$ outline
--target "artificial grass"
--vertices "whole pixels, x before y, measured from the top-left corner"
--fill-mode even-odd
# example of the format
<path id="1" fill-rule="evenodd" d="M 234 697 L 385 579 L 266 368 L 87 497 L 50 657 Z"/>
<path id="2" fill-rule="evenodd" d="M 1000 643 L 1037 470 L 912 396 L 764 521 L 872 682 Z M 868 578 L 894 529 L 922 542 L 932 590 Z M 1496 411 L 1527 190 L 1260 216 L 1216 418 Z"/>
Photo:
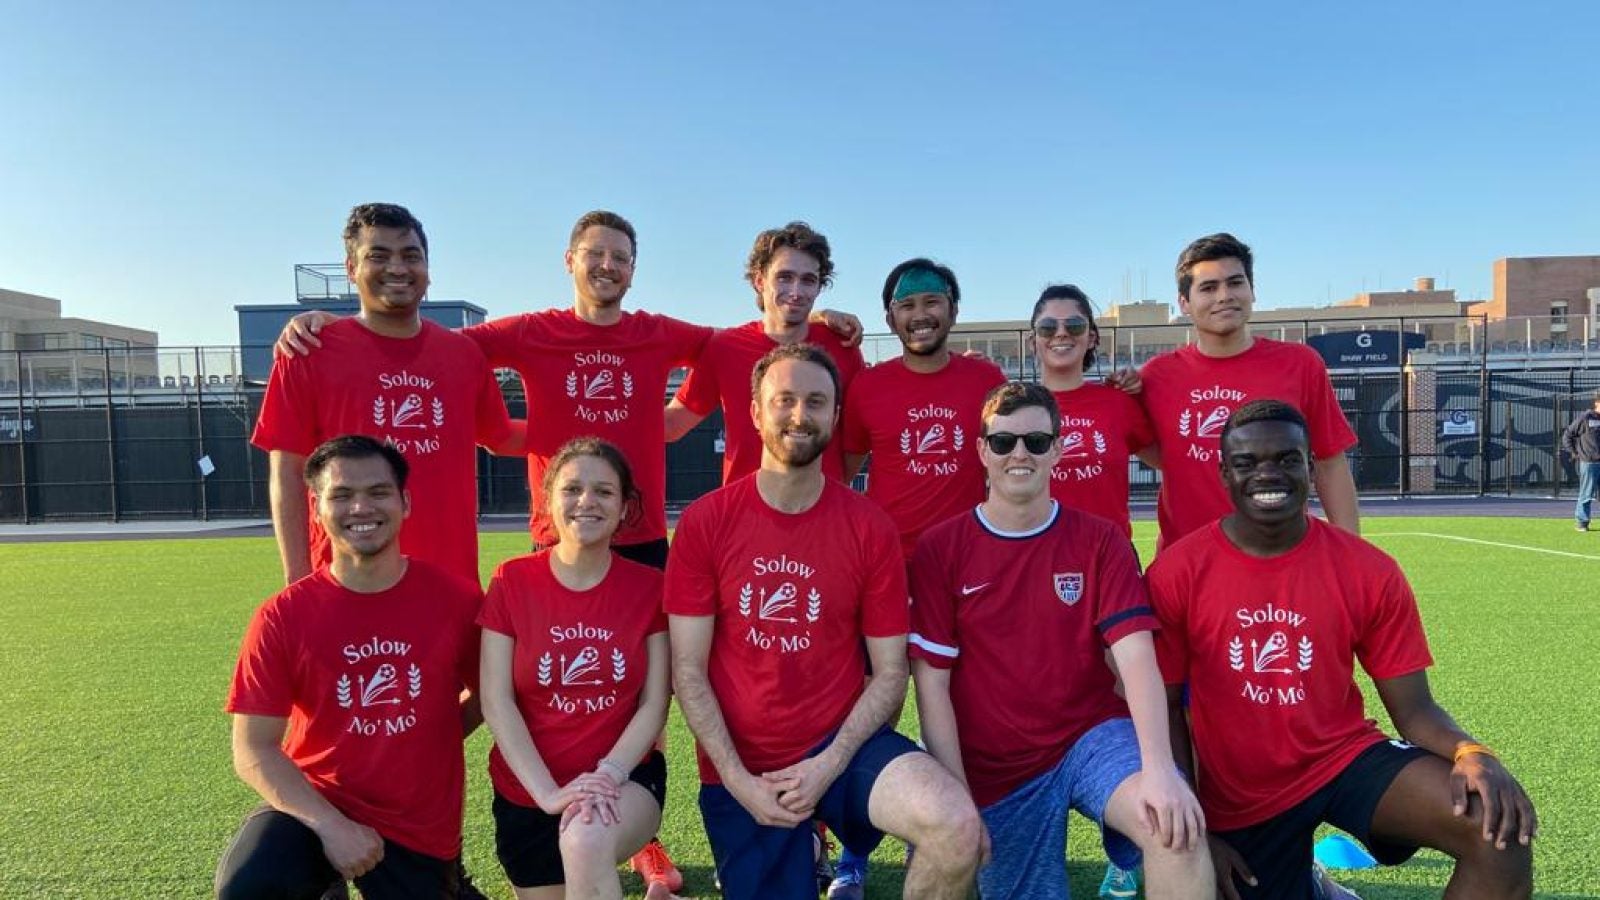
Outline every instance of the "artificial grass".
<path id="1" fill-rule="evenodd" d="M 221 710 L 239 639 L 251 611 L 278 584 L 277 558 L 270 539 L 217 539 L 0 545 L 0 567 L 9 586 L 0 615 L 0 897 L 209 897 L 214 863 L 255 797 L 231 773 L 228 720 Z M 1593 589 L 1600 572 L 1600 538 L 1573 532 L 1563 520 L 1385 517 L 1364 523 L 1373 541 L 1402 561 L 1416 589 L 1437 665 L 1429 674 L 1436 697 L 1464 726 L 1498 750 L 1538 804 L 1542 827 L 1535 854 L 1537 894 L 1550 897 L 1600 896 L 1600 865 L 1591 852 L 1592 810 L 1600 806 L 1600 721 L 1592 714 L 1600 636 L 1593 624 Z M 675 708 L 669 722 L 671 788 L 661 834 L 686 877 L 685 897 L 714 897 L 710 855 L 699 822 L 691 741 Z M 511 896 L 494 858 L 484 763 L 489 737 L 482 730 L 468 741 L 469 796 L 465 853 L 469 869 L 492 897 Z M 1405 867 L 1340 873 L 1340 879 L 1369 899 L 1436 897 L 1449 873 L 1448 859 L 1426 852 Z M 1068 847 L 1075 895 L 1092 897 L 1104 865 L 1096 834 L 1076 819 Z M 876 853 L 868 897 L 898 897 L 903 849 L 891 839 Z M 521 534 L 485 534 L 481 553 L 484 574 L 526 545 Z M 1140 523 L 1136 537 L 1146 559 L 1154 546 L 1151 525 Z M 1449 541 L 1430 534 L 1517 545 L 1505 547 Z M 638 897 L 639 882 L 629 873 L 623 884 Z M 914 710 L 908 709 L 902 726 L 915 732 Z M 1554 556 L 1528 547 L 1577 554 L 1585 558 Z M 1388 726 L 1368 688 L 1369 708 Z"/>

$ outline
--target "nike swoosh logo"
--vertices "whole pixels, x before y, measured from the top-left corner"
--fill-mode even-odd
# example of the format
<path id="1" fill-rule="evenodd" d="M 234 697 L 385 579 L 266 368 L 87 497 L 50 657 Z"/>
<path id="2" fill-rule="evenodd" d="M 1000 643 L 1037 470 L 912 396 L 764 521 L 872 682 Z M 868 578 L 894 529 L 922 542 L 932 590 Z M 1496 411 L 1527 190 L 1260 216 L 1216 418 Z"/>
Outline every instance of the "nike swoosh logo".
<path id="1" fill-rule="evenodd" d="M 962 586 L 961 591 L 963 596 L 969 596 L 988 587 L 991 583 L 987 582 L 976 586 Z"/>

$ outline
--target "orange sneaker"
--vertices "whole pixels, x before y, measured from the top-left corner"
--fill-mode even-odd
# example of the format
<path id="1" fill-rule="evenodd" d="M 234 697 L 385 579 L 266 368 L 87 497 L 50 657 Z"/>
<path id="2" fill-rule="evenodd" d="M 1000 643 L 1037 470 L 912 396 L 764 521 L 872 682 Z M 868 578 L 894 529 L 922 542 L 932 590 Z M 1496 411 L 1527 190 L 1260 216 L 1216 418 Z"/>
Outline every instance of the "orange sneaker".
<path id="1" fill-rule="evenodd" d="M 647 887 L 658 882 L 674 893 L 683 887 L 683 876 L 672 862 L 665 849 L 658 839 L 653 839 L 629 860 L 632 869 L 641 876 Z"/>

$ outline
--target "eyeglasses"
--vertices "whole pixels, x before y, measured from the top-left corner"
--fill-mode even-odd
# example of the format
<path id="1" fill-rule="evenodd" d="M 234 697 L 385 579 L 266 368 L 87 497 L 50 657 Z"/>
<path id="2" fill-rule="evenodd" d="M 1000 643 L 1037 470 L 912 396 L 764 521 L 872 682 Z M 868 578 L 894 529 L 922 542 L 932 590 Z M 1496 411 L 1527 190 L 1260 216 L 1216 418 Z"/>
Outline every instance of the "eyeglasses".
<path id="1" fill-rule="evenodd" d="M 608 251 L 582 246 L 576 248 L 587 265 L 596 266 L 608 260 L 620 268 L 632 267 L 633 261 L 632 255 L 626 252 Z"/>
<path id="2" fill-rule="evenodd" d="M 1047 339 L 1054 336 L 1063 327 L 1069 336 L 1078 337 L 1084 335 L 1088 330 L 1089 324 L 1087 319 L 1079 316 L 1073 316 L 1062 319 L 1050 317 L 1040 318 L 1033 326 L 1034 333 L 1038 338 Z"/>
<path id="3" fill-rule="evenodd" d="M 1007 455 L 1013 452 L 1020 439 L 1028 452 L 1033 455 L 1042 455 L 1048 452 L 1056 440 L 1056 436 L 1046 432 L 1031 432 L 1021 435 L 1008 432 L 996 432 L 987 435 L 983 438 L 991 452 L 998 455 Z"/>

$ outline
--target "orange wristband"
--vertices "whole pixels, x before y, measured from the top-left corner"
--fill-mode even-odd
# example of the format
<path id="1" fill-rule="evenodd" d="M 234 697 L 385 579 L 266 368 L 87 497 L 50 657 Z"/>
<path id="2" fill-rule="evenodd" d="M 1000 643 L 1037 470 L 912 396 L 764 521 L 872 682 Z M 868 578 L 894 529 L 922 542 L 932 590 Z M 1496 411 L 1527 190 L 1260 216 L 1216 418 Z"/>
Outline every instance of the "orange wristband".
<path id="1" fill-rule="evenodd" d="M 1469 743 L 1459 746 L 1455 751 L 1453 757 L 1453 763 L 1459 763 L 1463 757 L 1473 754 L 1478 754 L 1498 759 L 1497 755 L 1486 746 L 1478 743 Z"/>

